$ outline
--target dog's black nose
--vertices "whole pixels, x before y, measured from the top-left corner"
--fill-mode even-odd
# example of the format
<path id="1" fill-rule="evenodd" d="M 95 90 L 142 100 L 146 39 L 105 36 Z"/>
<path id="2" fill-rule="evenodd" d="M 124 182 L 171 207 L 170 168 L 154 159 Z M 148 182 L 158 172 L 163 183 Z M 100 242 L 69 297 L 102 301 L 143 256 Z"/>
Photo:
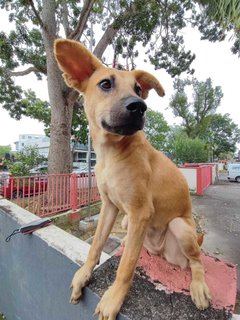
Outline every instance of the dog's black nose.
<path id="1" fill-rule="evenodd" d="M 125 100 L 125 105 L 126 109 L 132 113 L 136 113 L 138 115 L 144 115 L 144 113 L 147 109 L 147 106 L 144 101 L 138 98 L 134 97 L 130 97 Z"/>

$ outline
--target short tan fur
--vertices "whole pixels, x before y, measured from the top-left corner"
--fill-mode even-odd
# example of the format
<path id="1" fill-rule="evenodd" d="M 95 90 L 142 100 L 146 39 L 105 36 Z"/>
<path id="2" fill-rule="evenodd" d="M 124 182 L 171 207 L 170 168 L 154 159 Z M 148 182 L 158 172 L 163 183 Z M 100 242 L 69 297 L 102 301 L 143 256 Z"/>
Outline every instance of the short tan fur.
<path id="1" fill-rule="evenodd" d="M 160 255 L 172 263 L 183 267 L 190 266 L 192 274 L 190 289 L 192 300 L 199 309 L 207 308 L 211 299 L 210 291 L 205 281 L 203 268 L 200 258 L 200 249 L 193 219 L 191 202 L 187 182 L 177 167 L 164 155 L 153 148 L 147 140 L 142 130 L 144 125 L 146 105 L 144 101 L 147 97 L 149 90 L 154 89 L 159 96 L 164 96 L 164 89 L 157 79 L 152 75 L 142 70 L 122 71 L 106 67 L 80 43 L 74 41 L 60 39 L 55 41 L 55 55 L 66 82 L 69 86 L 74 88 L 84 95 L 84 107 L 90 125 L 94 149 L 97 156 L 97 164 L 95 169 L 98 187 L 101 195 L 102 205 L 98 224 L 92 245 L 86 262 L 74 275 L 71 286 L 72 288 L 71 303 L 78 303 L 82 295 L 82 290 L 88 282 L 94 268 L 98 262 L 103 248 L 112 228 L 119 211 L 126 213 L 123 224 L 127 231 L 124 249 L 113 285 L 106 291 L 96 308 L 99 320 L 115 320 L 132 282 L 135 269 L 143 244 L 150 253 Z"/>

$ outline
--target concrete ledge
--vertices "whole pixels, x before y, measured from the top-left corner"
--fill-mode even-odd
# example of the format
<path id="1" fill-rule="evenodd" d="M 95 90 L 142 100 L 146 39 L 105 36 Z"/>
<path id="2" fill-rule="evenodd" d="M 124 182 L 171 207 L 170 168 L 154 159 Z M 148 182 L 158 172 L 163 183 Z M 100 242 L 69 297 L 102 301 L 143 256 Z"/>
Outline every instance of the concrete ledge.
<path id="1" fill-rule="evenodd" d="M 84 241 L 81 240 L 61 229 L 53 225 L 48 226 L 48 227 L 35 231 L 34 235 L 47 242 L 48 245 L 63 254 L 74 262 L 81 266 L 86 260 L 90 245 Z M 16 228 L 33 221 L 39 218 L 35 215 L 9 201 L 4 199 L 0 199 L 0 208 L 6 213 L 14 220 L 16 224 Z M 0 237 L 3 236 L 1 240 L 5 240 L 5 239 L 13 230 L 12 228 L 1 230 L 0 226 Z M 12 240 L 15 241 L 16 238 L 22 239 L 23 238 L 31 238 L 33 235 L 24 235 L 20 234 L 15 236 Z M 106 261 L 110 257 L 108 254 L 102 253 L 100 261 L 100 264 Z"/>

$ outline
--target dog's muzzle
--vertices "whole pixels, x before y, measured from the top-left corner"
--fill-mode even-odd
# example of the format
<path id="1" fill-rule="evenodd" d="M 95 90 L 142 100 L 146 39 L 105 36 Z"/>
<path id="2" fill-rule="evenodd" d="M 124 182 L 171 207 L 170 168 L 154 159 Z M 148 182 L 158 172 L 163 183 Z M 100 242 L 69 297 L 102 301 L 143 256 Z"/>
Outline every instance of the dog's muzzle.
<path id="1" fill-rule="evenodd" d="M 102 125 L 105 130 L 111 133 L 122 135 L 132 135 L 138 131 L 143 129 L 144 124 L 145 120 L 145 111 L 147 110 L 147 106 L 143 100 L 137 97 L 132 96 L 124 98 L 114 105 L 111 110 L 109 119 L 102 119 Z"/>

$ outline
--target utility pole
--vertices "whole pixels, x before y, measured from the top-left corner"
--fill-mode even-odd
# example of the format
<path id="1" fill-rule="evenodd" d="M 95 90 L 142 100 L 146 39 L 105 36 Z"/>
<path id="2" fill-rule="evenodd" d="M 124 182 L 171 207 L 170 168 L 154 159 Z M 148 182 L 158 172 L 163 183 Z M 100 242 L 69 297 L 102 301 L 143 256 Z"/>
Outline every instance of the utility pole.
<path id="1" fill-rule="evenodd" d="M 91 209 L 90 205 L 91 195 L 91 176 L 92 178 L 91 169 L 91 136 L 90 127 L 88 124 L 88 150 L 87 155 L 88 173 L 88 221 L 91 221 Z M 90 50 L 92 53 L 93 47 L 93 26 L 91 21 L 90 38 Z"/>

